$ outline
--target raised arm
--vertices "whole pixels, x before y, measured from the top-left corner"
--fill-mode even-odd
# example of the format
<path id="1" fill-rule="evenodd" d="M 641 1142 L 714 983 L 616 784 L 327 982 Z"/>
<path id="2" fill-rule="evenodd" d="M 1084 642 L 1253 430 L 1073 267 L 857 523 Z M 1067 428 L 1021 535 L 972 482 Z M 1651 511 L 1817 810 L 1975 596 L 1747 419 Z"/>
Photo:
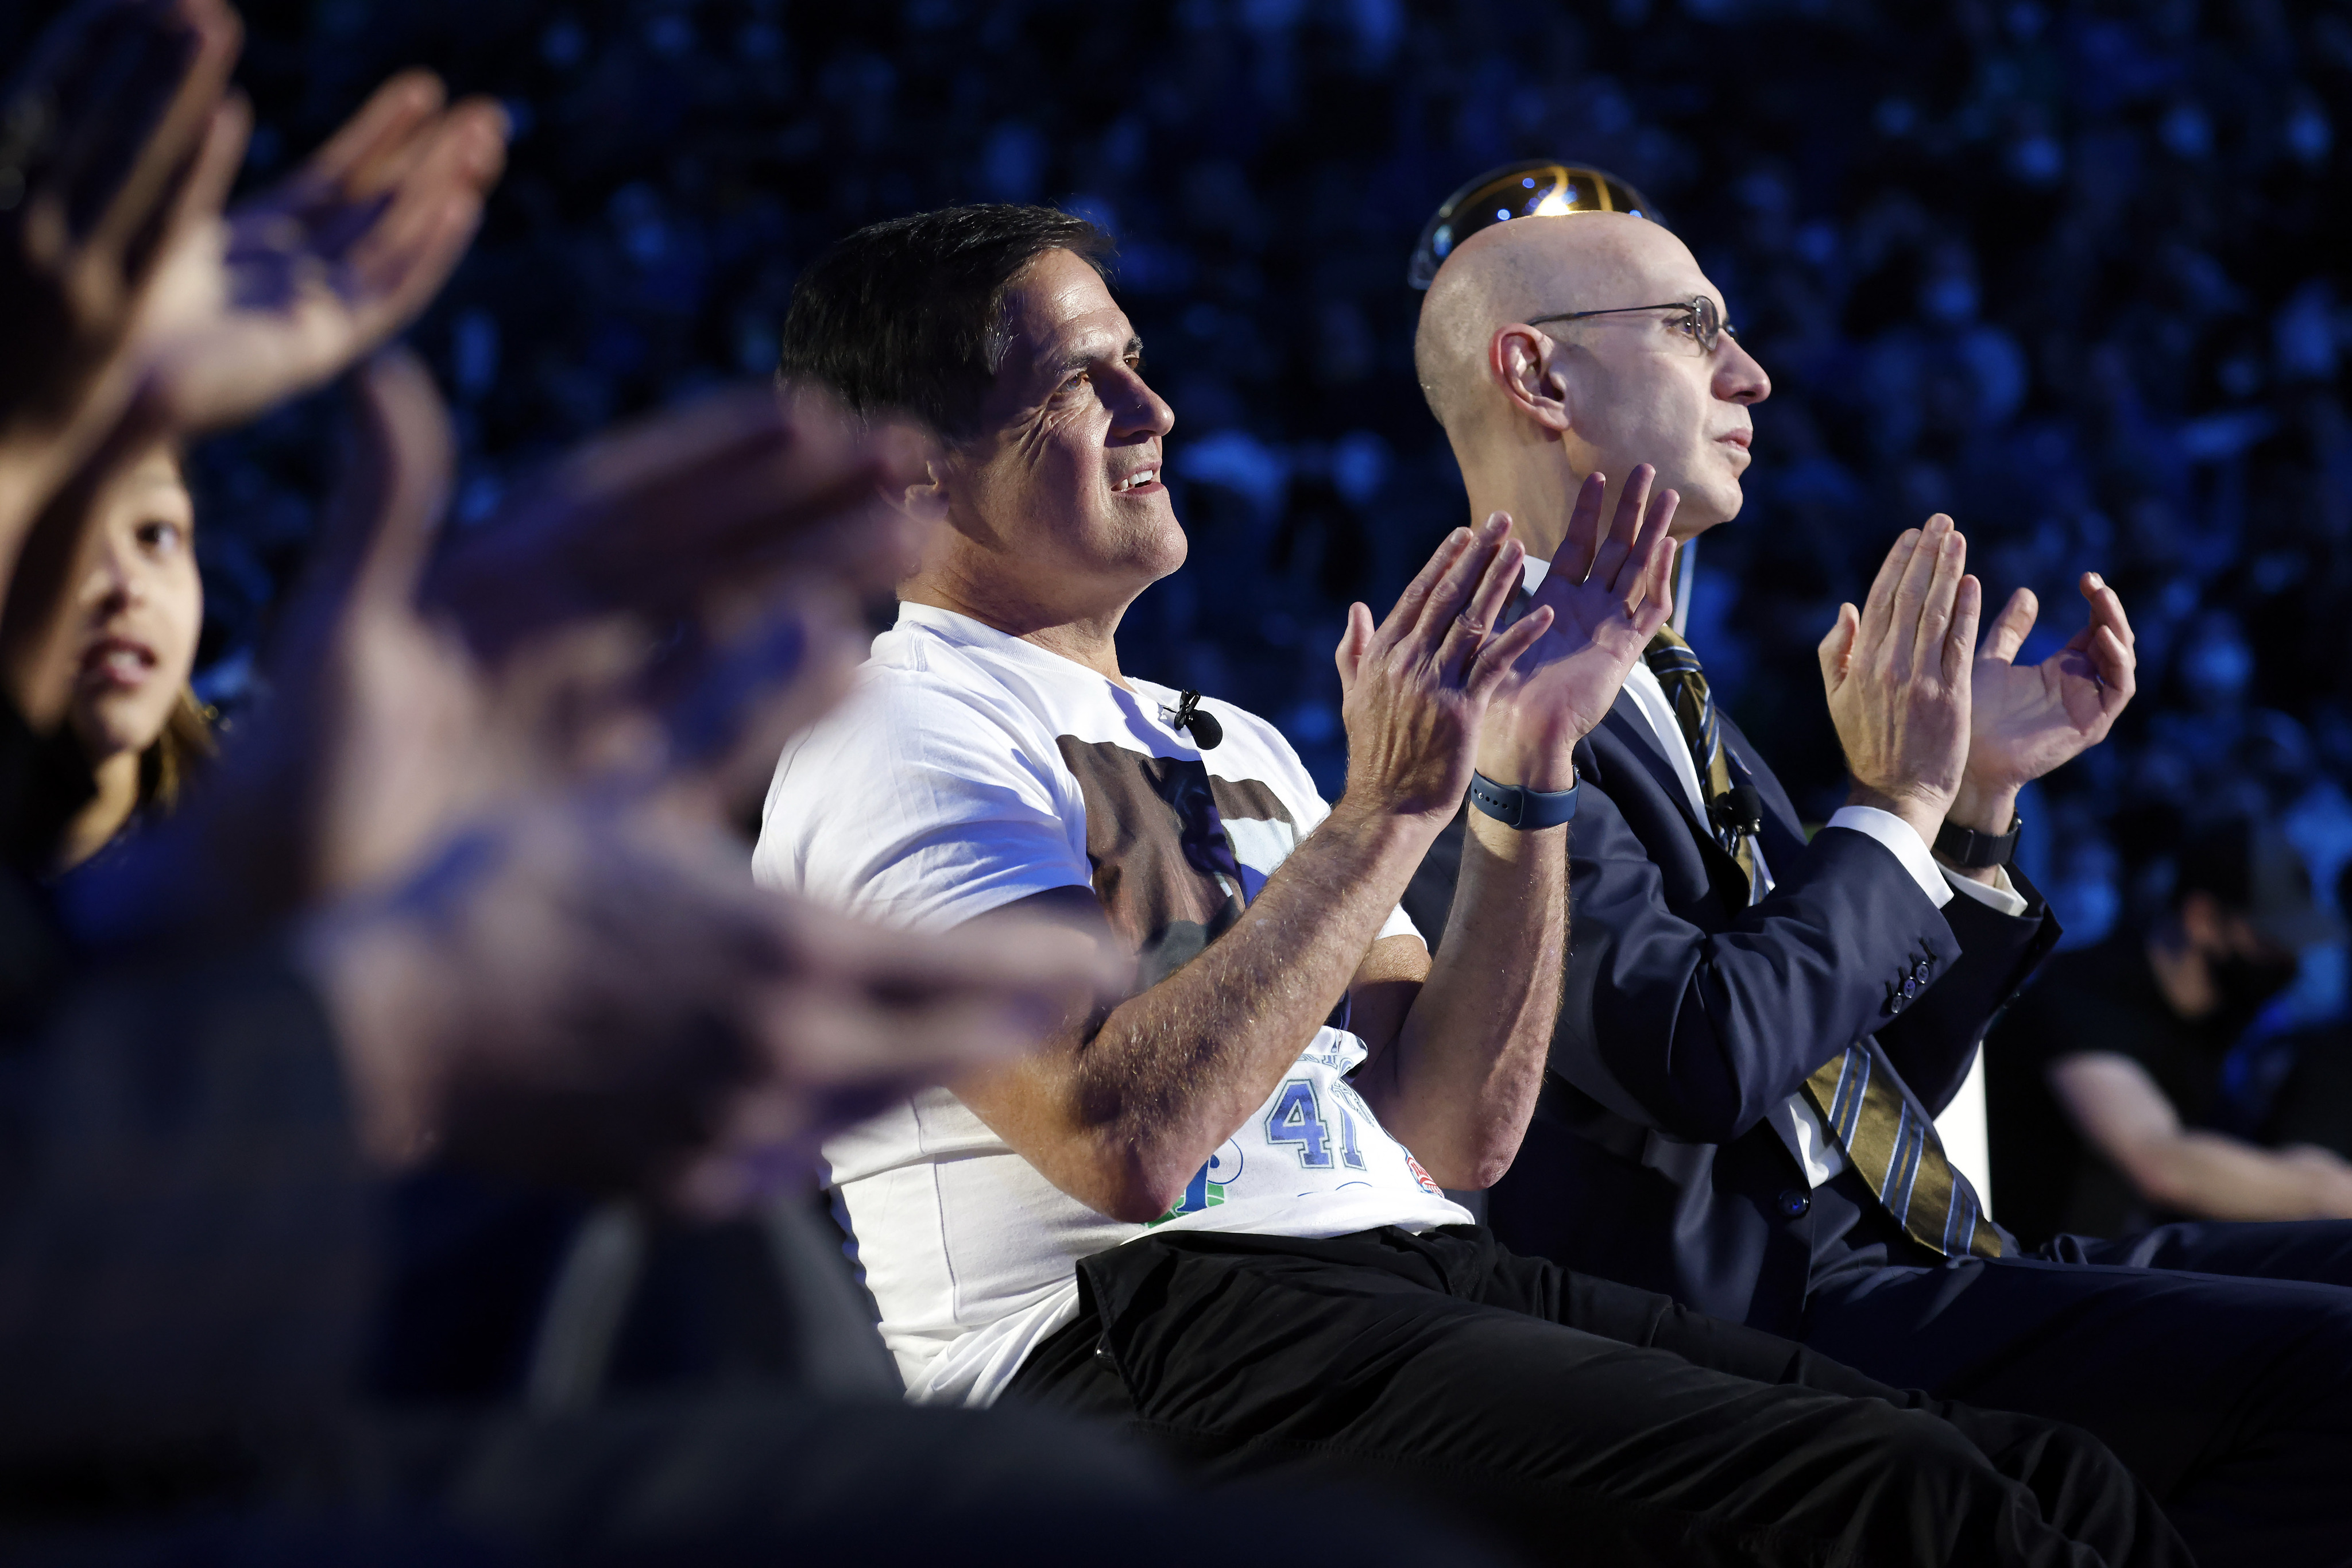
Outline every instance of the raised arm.
<path id="1" fill-rule="evenodd" d="M 1521 831 L 1474 809 L 1467 816 L 1461 866 L 1444 939 L 1392 1043 L 1378 1048 L 1356 1080 L 1381 1120 L 1447 1186 L 1477 1190 L 1497 1181 L 1514 1159 L 1538 1092 L 1558 1011 L 1568 930 L 1568 826 Z M 1575 786 L 1574 747 L 1610 709 L 1631 665 L 1670 612 L 1675 491 L 1650 494 L 1654 470 L 1642 465 L 1629 476 L 1611 527 L 1601 528 L 1606 476 L 1590 476 L 1578 497 L 1566 538 L 1533 607 L 1554 617 L 1543 638 L 1516 663 L 1482 730 L 1478 769 L 1494 781 L 1551 793 Z"/>
<path id="2" fill-rule="evenodd" d="M 1558 1061 L 1575 1086 L 1617 1113 L 1690 1141 L 1722 1143 L 1746 1130 L 1837 1050 L 1899 1017 L 1891 989 L 1916 977 L 1923 959 L 1930 984 L 1958 963 L 1961 950 L 1936 900 L 1888 843 L 1860 829 L 1834 828 L 1771 855 L 1777 887 L 1763 902 L 1716 918 L 1669 907 L 1660 867 L 1691 835 L 1682 810 L 1647 777 L 1618 777 L 1643 768 L 1645 758 L 1598 740 L 1587 754 L 1601 788 L 1580 812 L 1574 842 L 1580 937 L 1568 978 Z M 1821 651 L 1831 710 L 1854 780 L 1851 803 L 1921 862 L 1959 779 L 1966 751 L 1979 586 L 1964 573 L 1965 544 L 1940 517 L 1896 541 L 1861 610 L 1846 604 Z"/>
<path id="3" fill-rule="evenodd" d="M 1378 628 L 1358 605 L 1339 653 L 1350 750 L 1349 788 L 1328 817 L 1276 871 L 1234 926 L 1184 968 L 1098 1018 L 1073 1020 L 1038 1056 L 961 1092 L 971 1109 L 1066 1193 L 1112 1217 L 1143 1222 L 1163 1212 L 1201 1163 L 1261 1104 L 1351 983 L 1369 994 L 1372 1056 L 1357 1081 L 1384 1124 L 1402 1128 L 1441 1184 L 1494 1179 L 1522 1131 L 1556 993 L 1561 831 L 1486 842 L 1456 917 L 1492 946 L 1481 976 L 1466 956 L 1444 969 L 1434 994 L 1421 984 L 1427 964 L 1373 940 L 1428 847 L 1465 792 L 1475 763 L 1504 782 L 1561 789 L 1578 727 L 1605 709 L 1630 661 L 1621 630 L 1601 654 L 1591 652 L 1605 601 L 1644 607 L 1670 554 L 1662 525 L 1633 548 L 1638 502 L 1621 538 L 1603 541 L 1590 592 L 1569 581 L 1508 630 L 1496 634 L 1525 557 L 1501 516 L 1450 538 Z M 1507 732 L 1481 744 L 1496 700 L 1506 703 Z"/>
<path id="4" fill-rule="evenodd" d="M 236 16 L 217 0 L 176 0 L 146 5 L 123 0 L 83 0 L 47 30 L 0 103 L 0 342 L 8 346 L 0 381 L 0 593 L 34 518 L 121 414 L 146 362 L 141 328 L 155 315 L 173 255 L 209 230 L 242 152 L 245 120 L 240 103 L 223 100 L 242 34 Z"/>
<path id="5" fill-rule="evenodd" d="M 1660 862 L 1692 837 L 1687 817 L 1664 794 L 1620 777 L 1643 764 L 1630 749 L 1596 738 L 1583 755 L 1588 794 L 1577 815 L 1571 849 L 1576 940 L 1569 961 L 1553 1065 L 1577 1088 L 1620 1115 L 1689 1142 L 1722 1144 L 1735 1138 L 1794 1092 L 1821 1062 L 1889 1019 L 1887 983 L 1927 956 L 1939 974 L 1959 952 L 1946 919 L 1893 854 L 1861 832 L 1833 827 L 1772 857 L 1775 893 L 1725 922 L 1669 905 Z"/>
<path id="6" fill-rule="evenodd" d="M 1175 974 L 1098 1016 L 1071 1019 L 1040 1052 L 1004 1071 L 959 1088 L 971 1110 L 1059 1187 L 1099 1212 L 1137 1223 L 1160 1216 L 1212 1152 L 1260 1105 L 1349 988 L 1421 857 L 1469 784 L 1480 717 L 1511 662 L 1549 627 L 1549 615 L 1530 617 L 1501 636 L 1487 637 L 1517 580 L 1524 553 L 1501 520 L 1451 535 L 1370 638 L 1350 620 L 1360 674 L 1348 703 L 1349 787 L 1329 815 L 1275 872 L 1234 926 Z"/>

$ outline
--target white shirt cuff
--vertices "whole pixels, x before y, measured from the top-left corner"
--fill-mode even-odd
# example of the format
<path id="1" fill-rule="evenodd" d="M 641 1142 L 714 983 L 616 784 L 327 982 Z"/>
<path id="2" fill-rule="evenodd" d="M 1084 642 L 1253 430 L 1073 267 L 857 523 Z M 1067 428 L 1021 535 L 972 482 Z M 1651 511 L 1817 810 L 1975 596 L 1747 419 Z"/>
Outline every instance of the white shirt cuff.
<path id="1" fill-rule="evenodd" d="M 1901 818 L 1877 808 L 1849 805 L 1837 810 L 1826 826 L 1853 830 L 1875 840 L 1895 855 L 1938 910 L 1954 897 L 1953 889 L 1919 834 Z"/>
<path id="2" fill-rule="evenodd" d="M 2004 867 L 1995 867 L 1995 883 L 1988 884 L 1974 880 L 1938 862 L 1938 868 L 1952 889 L 2011 917 L 2022 917 L 2028 910 L 2027 901 L 2015 889 Z"/>

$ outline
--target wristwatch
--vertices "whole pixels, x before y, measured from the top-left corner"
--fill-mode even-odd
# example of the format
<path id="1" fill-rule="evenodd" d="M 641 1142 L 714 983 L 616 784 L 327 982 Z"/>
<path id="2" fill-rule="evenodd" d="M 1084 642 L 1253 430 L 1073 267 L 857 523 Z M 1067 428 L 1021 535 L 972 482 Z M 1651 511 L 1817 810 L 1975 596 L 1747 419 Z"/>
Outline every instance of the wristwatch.
<path id="1" fill-rule="evenodd" d="M 1573 781 L 1568 789 L 1555 792 L 1540 792 L 1498 783 L 1474 770 L 1468 799 L 1476 809 L 1512 828 L 1528 831 L 1540 831 L 1569 822 L 1576 815 L 1577 788 Z"/>
<path id="2" fill-rule="evenodd" d="M 2023 820 L 2013 813 L 2011 825 L 2006 834 L 1993 835 L 1961 827 L 1947 821 L 1938 831 L 1933 847 L 1936 855 L 1952 866 L 1962 869 L 1984 869 L 2006 866 L 2012 857 Z"/>

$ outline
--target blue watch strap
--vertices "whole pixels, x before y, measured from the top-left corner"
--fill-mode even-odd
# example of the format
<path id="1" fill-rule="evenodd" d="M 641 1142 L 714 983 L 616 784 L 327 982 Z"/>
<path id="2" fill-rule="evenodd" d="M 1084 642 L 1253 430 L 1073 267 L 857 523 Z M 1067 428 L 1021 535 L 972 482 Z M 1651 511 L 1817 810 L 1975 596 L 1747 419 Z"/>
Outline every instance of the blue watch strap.
<path id="1" fill-rule="evenodd" d="M 1556 792 L 1538 792 L 1514 786 L 1502 785 L 1474 770 L 1468 799 L 1476 809 L 1512 828 L 1529 831 L 1545 830 L 1570 822 L 1577 811 L 1577 789 L 1573 782 L 1569 789 Z"/>

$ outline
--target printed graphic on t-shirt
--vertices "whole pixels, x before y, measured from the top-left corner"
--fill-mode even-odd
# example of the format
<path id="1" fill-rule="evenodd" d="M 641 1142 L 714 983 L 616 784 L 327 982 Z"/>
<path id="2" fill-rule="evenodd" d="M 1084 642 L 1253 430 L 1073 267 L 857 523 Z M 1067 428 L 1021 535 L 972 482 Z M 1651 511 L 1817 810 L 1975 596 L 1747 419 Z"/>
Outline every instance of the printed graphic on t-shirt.
<path id="1" fill-rule="evenodd" d="M 1204 757 L 1166 722 L 1180 694 L 1142 680 L 1123 685 L 985 625 L 933 607 L 910 604 L 879 640 L 853 704 L 825 717 L 787 752 L 769 797 L 756 865 L 763 881 L 919 930 L 943 929 L 1045 891 L 1088 885 L 1150 986 L 1168 977 L 1227 933 L 1328 810 L 1297 755 L 1262 718 L 1219 703 L 1222 744 Z M 1053 1185 L 948 1089 L 927 1090 L 825 1142 L 830 1174 L 910 1397 L 923 1403 L 989 1404 L 1033 1352 L 1078 1312 L 1076 1261 L 1142 1235 L 1193 1228 L 1265 1235 L 1327 1238 L 1393 1224 L 1412 1230 L 1467 1222 L 1469 1216 L 1437 1192 L 1349 1080 L 1369 1050 L 1347 1027 L 1345 999 L 1268 1085 L 1268 1096 L 1227 1131 L 1151 1227 L 1093 1211 Z M 1412 924 L 1395 910 L 1379 935 L 1408 937 Z"/>
<path id="2" fill-rule="evenodd" d="M 1092 884 L 1111 925 L 1139 955 L 1138 989 L 1157 984 L 1190 962 L 1235 922 L 1273 866 L 1244 864 L 1228 822 L 1277 825 L 1284 854 L 1298 836 L 1291 815 L 1267 786 L 1255 779 L 1233 780 L 1211 776 L 1198 758 L 1154 757 L 1111 743 L 1087 743 L 1064 734 L 1056 742 L 1063 759 L 1083 791 Z"/>

